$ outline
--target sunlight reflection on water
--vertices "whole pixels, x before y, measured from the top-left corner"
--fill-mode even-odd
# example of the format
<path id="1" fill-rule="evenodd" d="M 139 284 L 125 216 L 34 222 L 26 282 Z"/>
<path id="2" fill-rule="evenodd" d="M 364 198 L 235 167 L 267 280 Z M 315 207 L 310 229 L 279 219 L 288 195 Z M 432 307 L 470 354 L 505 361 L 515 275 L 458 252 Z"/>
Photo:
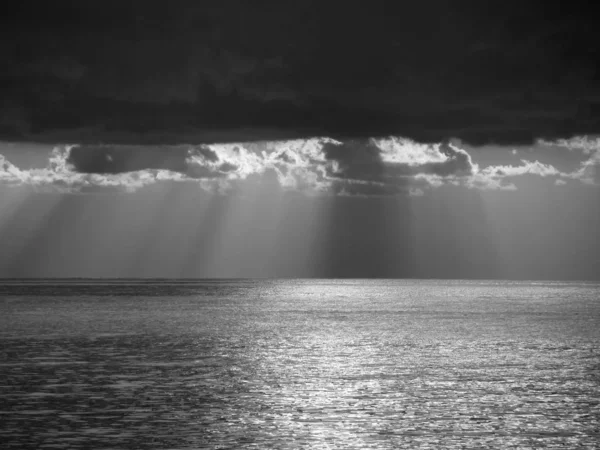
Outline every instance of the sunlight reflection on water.
<path id="1" fill-rule="evenodd" d="M 480 447 L 503 448 L 518 447 L 595 448 L 600 437 L 600 310 L 598 285 L 577 283 L 429 282 L 401 281 L 238 281 L 227 282 L 133 283 L 82 285 L 1 285 L 0 438 L 5 448 L 315 448 Z"/>

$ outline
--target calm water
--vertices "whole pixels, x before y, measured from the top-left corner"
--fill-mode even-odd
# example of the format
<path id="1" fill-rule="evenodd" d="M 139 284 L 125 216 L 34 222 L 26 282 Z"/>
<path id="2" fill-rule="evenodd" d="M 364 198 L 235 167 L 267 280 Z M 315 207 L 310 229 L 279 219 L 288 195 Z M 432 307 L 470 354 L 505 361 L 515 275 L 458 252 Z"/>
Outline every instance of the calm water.
<path id="1" fill-rule="evenodd" d="M 588 283 L 466 282 L 333 280 L 329 281 L 248 281 L 75 283 L 71 282 L 5 283 L 0 286 L 0 446 L 4 448 L 355 448 L 599 448 L 600 432 L 600 285 Z"/>

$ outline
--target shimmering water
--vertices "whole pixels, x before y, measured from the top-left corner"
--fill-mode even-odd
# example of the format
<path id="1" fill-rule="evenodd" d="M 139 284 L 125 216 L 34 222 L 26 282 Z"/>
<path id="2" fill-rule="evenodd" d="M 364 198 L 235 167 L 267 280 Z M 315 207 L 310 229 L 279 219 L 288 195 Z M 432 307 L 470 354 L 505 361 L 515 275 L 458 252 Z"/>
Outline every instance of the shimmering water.
<path id="1" fill-rule="evenodd" d="M 0 438 L 1 448 L 399 448 L 597 448 L 600 442 L 600 284 L 553 283 L 326 280 L 321 281 L 87 282 L 6 283 L 0 286 Z"/>

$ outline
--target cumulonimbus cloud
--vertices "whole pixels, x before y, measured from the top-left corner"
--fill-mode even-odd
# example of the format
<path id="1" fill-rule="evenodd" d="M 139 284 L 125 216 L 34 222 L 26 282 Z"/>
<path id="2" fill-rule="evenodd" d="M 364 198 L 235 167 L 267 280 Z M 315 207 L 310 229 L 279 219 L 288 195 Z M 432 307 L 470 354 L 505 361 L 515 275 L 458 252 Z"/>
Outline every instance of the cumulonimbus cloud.
<path id="1" fill-rule="evenodd" d="M 76 145 L 58 146 L 52 151 L 45 169 L 21 169 L 0 155 L 0 183 L 6 185 L 31 186 L 39 190 L 57 190 L 63 192 L 83 193 L 117 189 L 131 192 L 150 184 L 161 182 L 193 182 L 205 189 L 219 191 L 242 189 L 244 183 L 263 177 L 275 178 L 282 189 L 300 191 L 313 194 L 358 195 L 367 196 L 400 194 L 421 195 L 428 189 L 449 185 L 486 190 L 516 190 L 513 178 L 525 176 L 552 177 L 558 186 L 567 179 L 578 180 L 587 184 L 598 184 L 598 167 L 600 163 L 600 145 L 586 141 L 558 142 L 552 145 L 579 146 L 586 156 L 579 169 L 573 172 L 565 173 L 548 164 L 537 161 L 521 160 L 521 165 L 501 165 L 480 167 L 460 144 L 452 142 L 424 144 L 400 137 L 340 141 L 329 138 L 316 138 L 299 140 L 202 145 L 154 146 Z"/>

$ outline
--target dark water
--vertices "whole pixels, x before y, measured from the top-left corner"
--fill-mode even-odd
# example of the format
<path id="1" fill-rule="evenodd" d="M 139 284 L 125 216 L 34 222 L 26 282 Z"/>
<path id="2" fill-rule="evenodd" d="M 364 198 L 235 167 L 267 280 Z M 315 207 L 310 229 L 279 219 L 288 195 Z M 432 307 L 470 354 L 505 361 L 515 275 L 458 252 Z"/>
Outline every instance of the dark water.
<path id="1" fill-rule="evenodd" d="M 0 286 L 0 448 L 399 448 L 599 448 L 600 436 L 600 284 L 554 283 L 391 281 L 250 281 L 75 283 L 6 283 Z"/>

